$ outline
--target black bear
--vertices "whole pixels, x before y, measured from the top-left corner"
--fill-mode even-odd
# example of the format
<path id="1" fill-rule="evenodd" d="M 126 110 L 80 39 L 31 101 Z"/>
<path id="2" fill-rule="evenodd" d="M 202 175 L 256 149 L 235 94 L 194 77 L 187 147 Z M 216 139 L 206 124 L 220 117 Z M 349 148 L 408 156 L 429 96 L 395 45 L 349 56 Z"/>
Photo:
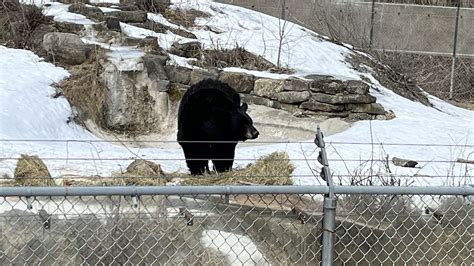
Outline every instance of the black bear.
<path id="1" fill-rule="evenodd" d="M 200 175 L 209 170 L 207 161 L 212 160 L 215 171 L 220 172 L 231 170 L 233 165 L 235 150 L 238 141 L 244 141 L 248 139 L 254 139 L 258 137 L 259 133 L 253 125 L 253 121 L 246 112 L 248 107 L 246 103 L 241 104 L 240 96 L 236 91 L 227 84 L 216 80 L 206 79 L 189 88 L 184 95 L 179 106 L 178 119 L 178 130 L 177 139 L 183 150 L 188 168 L 193 175 Z"/>

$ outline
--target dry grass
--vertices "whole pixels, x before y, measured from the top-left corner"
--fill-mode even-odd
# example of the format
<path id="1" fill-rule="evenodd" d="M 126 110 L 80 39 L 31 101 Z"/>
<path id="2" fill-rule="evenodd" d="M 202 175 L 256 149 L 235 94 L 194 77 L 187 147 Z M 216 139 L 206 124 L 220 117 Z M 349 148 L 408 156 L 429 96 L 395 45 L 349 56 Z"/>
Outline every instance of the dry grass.
<path id="1" fill-rule="evenodd" d="M 14 174 L 15 185 L 25 186 L 32 185 L 56 185 L 50 174 L 46 166 L 42 160 L 38 156 L 34 155 L 30 156 L 23 153 L 17 163 Z"/>
<path id="2" fill-rule="evenodd" d="M 231 49 L 207 49 L 202 51 L 199 57 L 203 59 L 191 63 L 195 64 L 200 67 L 206 68 L 213 67 L 221 68 L 230 67 L 239 67 L 251 70 L 266 71 L 270 71 L 276 73 L 285 73 L 289 74 L 293 72 L 291 69 L 286 68 L 278 67 L 267 60 L 261 56 L 252 54 L 244 49 L 244 48 L 236 46 L 238 47 Z"/>
<path id="3" fill-rule="evenodd" d="M 257 160 L 255 163 L 248 165 L 244 168 L 222 173 L 216 173 L 206 174 L 202 176 L 193 176 L 189 175 L 185 176 L 181 174 L 179 176 L 182 180 L 181 184 L 188 185 L 217 185 L 248 184 L 271 185 L 292 185 L 292 180 L 291 176 L 294 168 L 286 152 L 275 152 Z"/>
<path id="4" fill-rule="evenodd" d="M 180 101 L 183 97 L 185 93 L 185 91 L 184 90 L 180 90 L 179 85 L 172 83 L 170 86 L 168 93 L 170 101 L 175 102 L 176 102 Z"/>
<path id="5" fill-rule="evenodd" d="M 105 114 L 105 106 L 107 95 L 107 88 L 105 83 L 101 76 L 102 70 L 101 61 L 104 60 L 105 55 L 105 51 L 101 50 L 95 50 L 89 60 L 82 64 L 77 66 L 72 66 L 69 70 L 71 76 L 67 79 L 61 82 L 59 86 L 70 103 L 80 109 L 83 115 L 80 115 L 81 119 L 92 119 L 97 125 L 102 125 Z"/>
<path id="6" fill-rule="evenodd" d="M 137 0 L 136 3 L 137 7 L 141 10 L 154 13 L 160 13 L 165 12 L 168 8 L 170 4 L 169 0 L 168 2 L 157 0 Z"/>
<path id="7" fill-rule="evenodd" d="M 51 23 L 52 20 L 43 15 L 41 8 L 34 5 L 23 5 L 14 0 L 1 0 L 0 7 L 0 41 L 10 47 L 25 49 L 30 49 L 34 40 L 32 37 L 35 30 L 41 25 Z"/>

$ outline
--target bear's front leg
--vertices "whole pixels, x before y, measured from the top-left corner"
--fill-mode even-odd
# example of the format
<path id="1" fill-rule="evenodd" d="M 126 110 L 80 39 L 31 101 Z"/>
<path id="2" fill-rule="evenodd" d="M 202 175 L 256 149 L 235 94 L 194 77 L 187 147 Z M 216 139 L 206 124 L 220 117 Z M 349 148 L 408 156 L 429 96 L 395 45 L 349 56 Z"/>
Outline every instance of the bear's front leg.
<path id="1" fill-rule="evenodd" d="M 209 144 L 197 143 L 180 143 L 184 152 L 186 160 L 186 163 L 192 175 L 201 175 L 207 172 L 209 172 L 208 161 L 210 157 L 210 149 Z"/>
<path id="2" fill-rule="evenodd" d="M 224 172 L 232 170 L 233 162 L 234 160 L 235 150 L 237 143 L 219 143 L 217 144 L 212 144 L 211 147 L 212 161 L 214 166 L 214 170 L 218 172 Z"/>

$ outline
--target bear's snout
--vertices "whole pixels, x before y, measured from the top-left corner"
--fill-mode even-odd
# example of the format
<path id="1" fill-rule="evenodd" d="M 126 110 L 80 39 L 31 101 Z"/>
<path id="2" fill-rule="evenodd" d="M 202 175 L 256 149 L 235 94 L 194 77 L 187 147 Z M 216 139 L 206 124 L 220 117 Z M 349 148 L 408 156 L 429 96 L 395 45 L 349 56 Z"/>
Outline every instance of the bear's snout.
<path id="1" fill-rule="evenodd" d="M 259 132 L 258 131 L 255 127 L 251 126 L 252 127 L 247 128 L 246 134 L 245 134 L 247 139 L 255 139 L 259 136 Z"/>

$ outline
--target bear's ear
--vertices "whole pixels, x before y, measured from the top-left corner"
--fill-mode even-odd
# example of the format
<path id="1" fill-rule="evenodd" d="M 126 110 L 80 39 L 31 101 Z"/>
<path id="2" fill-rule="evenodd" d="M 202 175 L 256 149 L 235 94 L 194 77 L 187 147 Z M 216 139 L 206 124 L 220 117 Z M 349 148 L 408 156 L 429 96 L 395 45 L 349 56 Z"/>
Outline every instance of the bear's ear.
<path id="1" fill-rule="evenodd" d="M 246 112 L 248 108 L 248 105 L 245 103 L 244 102 L 240 108 L 243 112 Z"/>

